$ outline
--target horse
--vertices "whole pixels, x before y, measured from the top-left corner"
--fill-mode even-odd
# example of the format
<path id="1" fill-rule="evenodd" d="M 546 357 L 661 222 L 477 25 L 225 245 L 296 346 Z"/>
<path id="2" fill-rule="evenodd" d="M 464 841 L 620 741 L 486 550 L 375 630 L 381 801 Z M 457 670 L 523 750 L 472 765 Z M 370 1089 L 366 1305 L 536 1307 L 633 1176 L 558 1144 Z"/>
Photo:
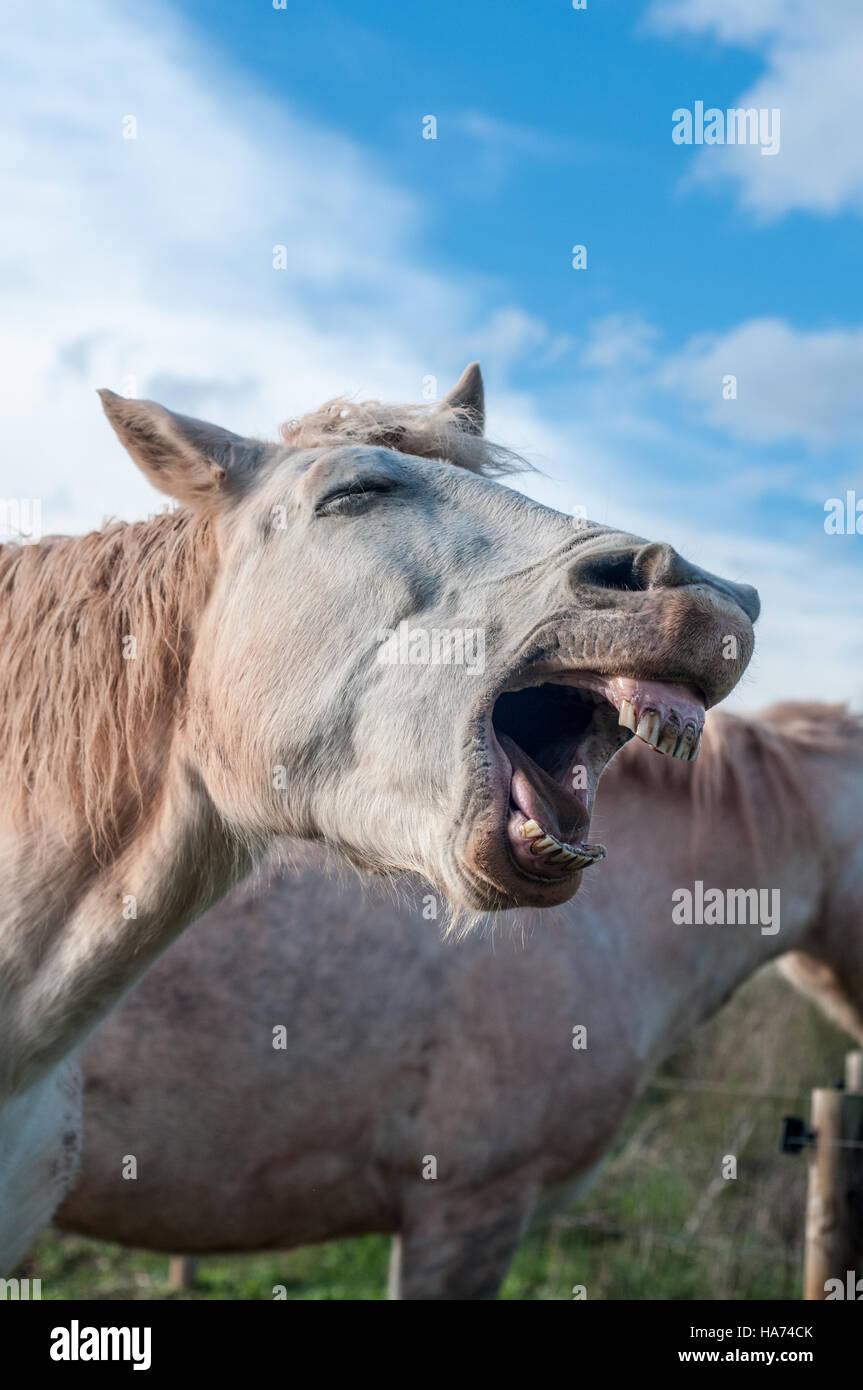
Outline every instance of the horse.
<path id="1" fill-rule="evenodd" d="M 583 1192 L 654 1070 L 759 967 L 772 960 L 863 1044 L 863 721 L 835 707 L 787 703 L 754 719 L 711 714 L 696 768 L 622 749 L 604 775 L 594 817 L 611 854 L 576 901 L 541 914 L 526 909 L 496 917 L 456 942 L 440 937 L 437 896 L 401 884 L 398 897 L 367 877 L 337 877 L 319 855 L 295 844 L 284 846 L 274 880 L 222 903 L 160 962 L 84 1050 L 84 1153 L 81 1174 L 57 1217 L 62 1229 L 148 1249 L 194 1254 L 282 1248 L 374 1232 L 393 1235 L 392 1296 L 425 1300 L 494 1298 L 527 1224 Z M 137 1159 L 137 1180 L 123 1180 L 129 1155 Z"/>
<path id="2" fill-rule="evenodd" d="M 593 794 L 606 761 L 634 735 L 682 759 L 695 751 L 704 710 L 730 692 L 751 655 L 757 594 L 697 570 L 666 547 L 601 527 L 581 527 L 483 474 L 512 471 L 513 457 L 484 439 L 482 377 L 474 364 L 439 406 L 404 408 L 336 401 L 286 427 L 278 444 L 249 439 L 147 402 L 100 393 L 109 422 L 146 478 L 181 505 L 147 521 L 0 549 L 0 860 L 5 885 L 0 920 L 0 1269 L 25 1248 L 69 1181 L 77 1153 L 74 1049 L 180 932 L 245 876 L 281 834 L 322 842 L 368 869 L 422 875 L 462 912 L 565 902 L 604 851 L 588 839 Z M 430 660 L 422 635 L 482 632 L 483 661 Z M 407 661 L 392 660 L 388 637 L 406 622 L 410 635 Z"/>

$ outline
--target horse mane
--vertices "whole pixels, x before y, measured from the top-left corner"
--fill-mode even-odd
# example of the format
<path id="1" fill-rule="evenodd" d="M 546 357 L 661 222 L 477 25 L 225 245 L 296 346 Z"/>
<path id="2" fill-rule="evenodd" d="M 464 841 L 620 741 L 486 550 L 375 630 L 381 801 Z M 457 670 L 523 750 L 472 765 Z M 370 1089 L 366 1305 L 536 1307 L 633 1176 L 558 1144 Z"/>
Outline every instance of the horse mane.
<path id="1" fill-rule="evenodd" d="M 81 537 L 50 536 L 33 545 L 8 544 L 0 547 L 0 640 L 6 671 L 0 690 L 0 765 L 5 783 L 4 794 L 17 818 L 27 823 L 31 806 L 53 801 L 61 808 L 72 834 L 83 818 L 90 832 L 92 852 L 100 859 L 115 852 L 152 802 L 163 777 L 177 707 L 182 701 L 193 623 L 206 598 L 217 552 L 211 523 L 182 508 L 136 523 L 114 522 Z M 134 638 L 134 656 L 126 638 Z"/>
<path id="2" fill-rule="evenodd" d="M 475 417 L 469 408 L 449 404 L 445 401 L 426 405 L 391 405 L 372 400 L 358 402 L 346 397 L 337 397 L 297 420 L 287 421 L 281 428 L 281 441 L 295 448 L 311 448 L 341 444 L 375 445 L 422 458 L 441 460 L 471 472 L 494 478 L 532 470 L 530 465 L 516 453 L 475 432 Z"/>
<path id="3" fill-rule="evenodd" d="M 802 756 L 808 754 L 850 757 L 863 762 L 863 715 L 853 714 L 845 704 L 828 705 L 815 702 L 781 702 L 752 717 L 713 712 L 707 716 L 700 755 L 694 766 L 665 756 L 652 755 L 633 738 L 610 763 L 601 784 L 623 791 L 622 779 L 690 802 L 694 841 L 707 832 L 721 809 L 740 817 L 757 855 L 766 833 L 785 842 L 804 828 L 811 837 L 818 831 Z M 773 814 L 766 824 L 759 805 L 767 801 Z"/>
<path id="4" fill-rule="evenodd" d="M 765 710 L 759 717 L 758 727 L 764 734 L 773 725 L 781 736 L 793 744 L 812 751 L 825 753 L 848 752 L 852 757 L 863 758 L 863 714 L 851 712 L 846 703 L 826 704 L 813 701 L 789 701 L 777 703 Z"/>

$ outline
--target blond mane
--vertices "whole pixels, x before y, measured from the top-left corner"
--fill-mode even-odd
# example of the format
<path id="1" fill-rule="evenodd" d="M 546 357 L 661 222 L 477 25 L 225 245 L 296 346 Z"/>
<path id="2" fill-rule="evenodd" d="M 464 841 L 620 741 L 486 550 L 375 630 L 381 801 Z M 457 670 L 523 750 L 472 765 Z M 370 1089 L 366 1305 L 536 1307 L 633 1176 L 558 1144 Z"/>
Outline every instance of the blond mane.
<path id="1" fill-rule="evenodd" d="M 79 538 L 49 537 L 35 545 L 0 546 L 0 641 L 6 669 L 0 692 L 0 764 L 6 792 L 20 821 L 27 823 L 31 806 L 47 801 L 58 802 L 70 827 L 86 821 L 97 858 L 112 854 L 139 821 L 161 782 L 176 711 L 182 703 L 192 625 L 204 602 L 215 563 L 215 545 L 210 523 L 180 509 L 134 524 L 114 523 Z"/>

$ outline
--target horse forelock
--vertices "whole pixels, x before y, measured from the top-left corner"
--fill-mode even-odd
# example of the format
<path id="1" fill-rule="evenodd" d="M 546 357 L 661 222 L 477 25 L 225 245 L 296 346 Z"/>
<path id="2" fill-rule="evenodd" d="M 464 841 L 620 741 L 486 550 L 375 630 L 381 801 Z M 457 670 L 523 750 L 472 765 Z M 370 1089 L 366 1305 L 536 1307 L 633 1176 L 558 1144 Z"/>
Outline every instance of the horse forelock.
<path id="1" fill-rule="evenodd" d="M 295 448 L 310 448 L 349 443 L 381 446 L 408 455 L 445 461 L 471 472 L 490 477 L 499 477 L 531 470 L 531 466 L 516 453 L 474 432 L 474 418 L 470 409 L 441 402 L 434 405 L 390 405 L 375 401 L 356 401 L 339 396 L 299 419 L 286 422 L 280 431 L 283 442 Z"/>

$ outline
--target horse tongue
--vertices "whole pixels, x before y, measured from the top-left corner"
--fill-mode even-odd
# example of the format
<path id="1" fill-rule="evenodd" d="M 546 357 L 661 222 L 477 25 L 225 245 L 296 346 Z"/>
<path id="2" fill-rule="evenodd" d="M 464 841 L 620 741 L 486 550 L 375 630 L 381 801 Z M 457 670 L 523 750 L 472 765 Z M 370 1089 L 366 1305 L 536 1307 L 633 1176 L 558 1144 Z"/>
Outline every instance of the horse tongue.
<path id="1" fill-rule="evenodd" d="M 509 736 L 501 735 L 499 741 L 511 764 L 513 771 L 510 793 L 513 800 L 526 819 L 532 819 L 562 842 L 576 842 L 589 821 L 588 813 L 580 801 L 533 760 Z"/>

